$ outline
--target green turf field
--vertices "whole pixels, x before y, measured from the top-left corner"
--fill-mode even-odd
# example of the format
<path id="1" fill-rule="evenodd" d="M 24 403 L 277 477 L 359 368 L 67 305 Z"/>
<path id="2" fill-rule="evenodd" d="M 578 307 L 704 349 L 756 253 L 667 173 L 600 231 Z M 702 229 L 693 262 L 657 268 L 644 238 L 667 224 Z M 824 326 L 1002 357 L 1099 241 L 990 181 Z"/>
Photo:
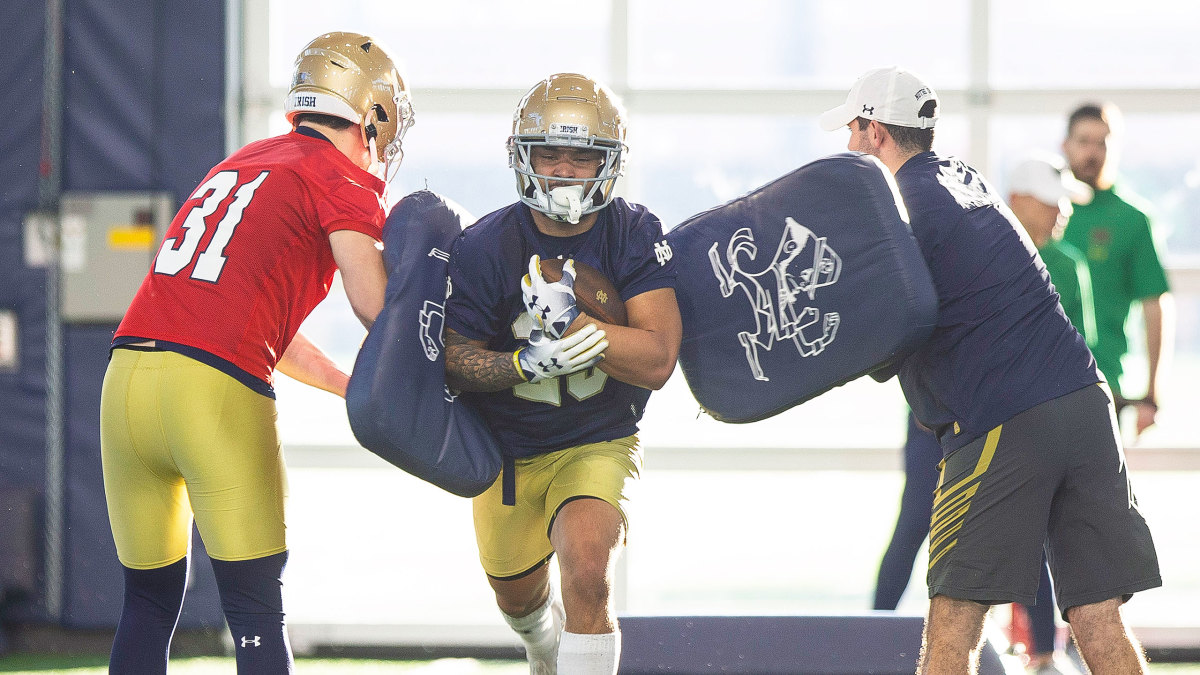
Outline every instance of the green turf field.
<path id="1" fill-rule="evenodd" d="M 297 674 L 324 675 L 370 675 L 378 673 L 404 673 L 412 675 L 520 675 L 529 671 L 524 661 L 512 661 L 464 659 L 441 659 L 430 661 L 409 661 L 342 659 L 301 659 L 296 660 Z M 8 655 L 0 658 L 0 672 L 33 675 L 104 675 L 107 671 L 107 656 L 64 656 Z M 170 665 L 170 675 L 231 675 L 236 671 L 233 658 L 209 657 L 192 658 L 172 659 Z"/>
<path id="2" fill-rule="evenodd" d="M 469 659 L 441 659 L 430 661 L 357 660 L 345 659 L 302 659 L 296 661 L 296 672 L 314 675 L 368 675 L 378 673 L 400 673 L 428 675 L 520 675 L 529 671 L 523 661 L 493 661 Z M 104 675 L 107 671 L 107 657 L 82 657 L 15 655 L 0 658 L 0 672 L 30 675 Z M 233 658 L 202 657 L 171 660 L 170 675 L 231 675 L 235 670 Z M 1151 664 L 1150 672 L 1156 675 L 1200 675 L 1200 664 Z"/>

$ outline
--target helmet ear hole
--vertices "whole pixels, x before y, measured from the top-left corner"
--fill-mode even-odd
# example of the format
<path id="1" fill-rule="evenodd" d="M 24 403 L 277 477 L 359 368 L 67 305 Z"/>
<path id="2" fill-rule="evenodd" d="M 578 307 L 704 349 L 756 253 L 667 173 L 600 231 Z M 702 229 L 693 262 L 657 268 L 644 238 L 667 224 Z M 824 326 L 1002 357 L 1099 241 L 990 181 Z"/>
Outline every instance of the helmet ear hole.
<path id="1" fill-rule="evenodd" d="M 377 103 L 373 107 L 372 109 L 375 114 L 376 119 L 381 122 L 387 123 L 389 119 L 385 108 L 381 105 Z"/>

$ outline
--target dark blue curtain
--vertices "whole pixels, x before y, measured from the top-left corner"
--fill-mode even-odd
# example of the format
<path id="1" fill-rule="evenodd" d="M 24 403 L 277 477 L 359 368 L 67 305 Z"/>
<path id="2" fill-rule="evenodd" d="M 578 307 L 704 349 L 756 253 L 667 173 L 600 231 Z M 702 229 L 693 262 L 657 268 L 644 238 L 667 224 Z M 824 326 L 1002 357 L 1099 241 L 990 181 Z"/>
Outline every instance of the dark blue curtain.
<path id="1" fill-rule="evenodd" d="M 225 2 L 180 0 L 66 0 L 63 9 L 62 110 L 62 189 L 112 191 L 167 190 L 181 202 L 225 152 Z M 19 320 L 20 369 L 0 374 L 0 484 L 45 491 L 46 417 L 46 270 L 25 266 L 23 219 L 39 203 L 39 172 L 45 170 L 42 110 L 46 29 L 45 0 L 12 0 L 0 4 L 0 24 L 8 28 L 7 56 L 0 60 L 0 87 L 5 132 L 0 135 L 0 309 L 15 310 Z M 64 328 L 66 495 L 63 611 L 61 617 L 46 617 L 41 591 L 7 607 L 0 592 L 0 616 L 57 620 L 69 627 L 114 627 L 120 610 L 121 578 L 106 517 L 99 456 L 99 396 L 113 325 L 67 324 Z M 215 583 L 200 546 L 181 627 L 221 625 Z M 22 545 L 0 539 L 0 549 Z M 44 543 L 33 543 L 39 554 Z"/>

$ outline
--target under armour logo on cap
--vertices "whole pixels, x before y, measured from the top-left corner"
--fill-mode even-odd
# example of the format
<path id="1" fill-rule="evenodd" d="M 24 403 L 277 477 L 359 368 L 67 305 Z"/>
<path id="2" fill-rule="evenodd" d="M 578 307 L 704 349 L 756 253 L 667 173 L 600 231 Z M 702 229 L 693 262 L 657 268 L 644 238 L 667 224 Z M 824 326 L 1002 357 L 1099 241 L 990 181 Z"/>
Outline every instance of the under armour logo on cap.
<path id="1" fill-rule="evenodd" d="M 934 129 L 938 118 L 937 95 L 932 88 L 911 72 L 895 66 L 870 70 L 855 82 L 848 93 L 844 103 L 823 113 L 820 118 L 820 126 L 828 131 L 833 131 L 844 127 L 857 117 L 863 117 L 892 125 L 922 129 Z"/>

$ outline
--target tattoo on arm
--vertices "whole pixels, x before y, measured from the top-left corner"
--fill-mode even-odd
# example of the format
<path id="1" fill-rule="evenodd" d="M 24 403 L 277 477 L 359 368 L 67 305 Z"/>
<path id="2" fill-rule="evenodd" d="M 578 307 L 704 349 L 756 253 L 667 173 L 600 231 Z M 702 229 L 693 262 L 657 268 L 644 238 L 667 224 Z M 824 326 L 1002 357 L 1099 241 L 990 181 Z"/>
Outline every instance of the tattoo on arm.
<path id="1" fill-rule="evenodd" d="M 451 330 L 447 329 L 444 336 L 446 351 L 446 381 L 451 387 L 459 390 L 486 392 L 503 390 L 525 381 L 522 375 L 515 370 L 512 352 L 497 352 L 486 349 L 480 342 L 467 339 Z"/>

